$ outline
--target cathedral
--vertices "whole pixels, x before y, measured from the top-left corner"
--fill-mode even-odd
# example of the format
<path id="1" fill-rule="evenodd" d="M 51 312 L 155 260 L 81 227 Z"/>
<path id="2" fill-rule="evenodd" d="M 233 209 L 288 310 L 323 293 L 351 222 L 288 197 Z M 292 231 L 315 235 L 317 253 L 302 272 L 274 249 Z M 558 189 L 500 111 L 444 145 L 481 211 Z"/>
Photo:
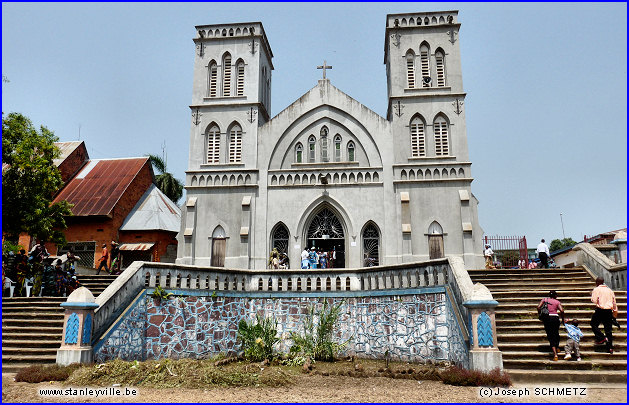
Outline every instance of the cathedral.
<path id="1" fill-rule="evenodd" d="M 456 10 L 386 15 L 384 58 L 388 91 L 386 117 L 380 116 L 333 85 L 326 77 L 327 63 L 322 64 L 322 80 L 274 117 L 270 117 L 273 62 L 273 54 L 261 22 L 205 25 L 196 27 L 189 163 L 185 183 L 187 193 L 178 240 L 177 263 L 245 269 L 265 269 L 272 249 L 287 255 L 290 269 L 300 268 L 302 250 L 311 248 L 328 253 L 330 265 L 337 269 L 416 262 L 451 256 L 463 257 L 466 268 L 482 268 L 482 231 L 477 214 L 478 201 L 471 191 L 472 175 L 468 153 L 459 41 L 460 24 Z"/>

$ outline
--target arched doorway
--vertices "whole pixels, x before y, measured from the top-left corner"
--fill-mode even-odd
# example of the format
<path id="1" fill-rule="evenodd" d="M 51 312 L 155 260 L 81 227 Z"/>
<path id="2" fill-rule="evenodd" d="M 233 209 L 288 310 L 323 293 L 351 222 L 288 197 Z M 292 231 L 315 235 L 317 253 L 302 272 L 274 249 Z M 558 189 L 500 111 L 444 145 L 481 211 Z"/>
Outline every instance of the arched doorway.
<path id="1" fill-rule="evenodd" d="M 370 222 L 365 227 L 362 234 L 363 244 L 363 266 L 367 267 L 376 266 L 380 265 L 380 237 L 378 229 L 374 224 Z"/>
<path id="2" fill-rule="evenodd" d="M 314 247 L 317 251 L 327 252 L 330 259 L 330 264 L 335 268 L 345 268 L 345 233 L 343 225 L 337 214 L 327 206 L 323 206 L 312 218 L 306 229 L 306 233 L 307 249 Z"/>
<path id="3" fill-rule="evenodd" d="M 429 259 L 434 259 L 443 258 L 444 256 L 443 230 L 439 223 L 434 220 L 429 227 L 428 231 L 429 253 Z"/>
<path id="4" fill-rule="evenodd" d="M 214 230 L 212 236 L 211 264 L 211 266 L 216 267 L 224 267 L 226 244 L 226 235 L 224 230 L 219 224 Z"/>

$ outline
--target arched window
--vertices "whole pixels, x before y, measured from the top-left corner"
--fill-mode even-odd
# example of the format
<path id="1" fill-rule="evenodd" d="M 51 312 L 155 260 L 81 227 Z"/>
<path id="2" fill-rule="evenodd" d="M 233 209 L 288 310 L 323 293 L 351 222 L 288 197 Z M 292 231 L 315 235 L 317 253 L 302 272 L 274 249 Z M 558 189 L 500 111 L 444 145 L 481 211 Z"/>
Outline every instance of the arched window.
<path id="1" fill-rule="evenodd" d="M 284 253 L 288 254 L 289 238 L 290 235 L 288 230 L 284 224 L 280 223 L 275 227 L 272 233 L 272 244 L 271 249 L 276 248 L 279 253 Z"/>
<path id="2" fill-rule="evenodd" d="M 355 161 L 355 147 L 353 141 L 349 141 L 348 143 L 347 150 L 348 161 Z"/>
<path id="3" fill-rule="evenodd" d="M 415 88 L 415 57 L 414 53 L 410 50 L 409 50 L 406 55 L 406 63 L 407 73 L 408 87 L 411 88 Z"/>
<path id="4" fill-rule="evenodd" d="M 301 143 L 298 143 L 295 148 L 295 162 L 298 163 L 302 163 L 303 161 L 303 147 Z"/>
<path id="5" fill-rule="evenodd" d="M 334 161 L 337 162 L 341 161 L 341 144 L 342 140 L 341 135 L 337 134 L 334 139 Z"/>
<path id="6" fill-rule="evenodd" d="M 229 163 L 237 163 L 241 162 L 242 158 L 242 129 L 238 124 L 234 124 L 231 129 L 229 135 Z"/>
<path id="7" fill-rule="evenodd" d="M 433 221 L 430 225 L 428 229 L 429 259 L 443 258 L 444 256 L 443 229 L 437 221 Z"/>
<path id="8" fill-rule="evenodd" d="M 325 126 L 323 126 L 320 131 L 320 135 L 321 155 L 321 161 L 323 162 L 327 162 L 329 161 L 328 150 L 328 128 Z"/>
<path id="9" fill-rule="evenodd" d="M 448 156 L 449 154 L 448 123 L 444 117 L 440 115 L 435 120 L 433 124 L 435 143 L 435 156 Z"/>
<path id="10" fill-rule="evenodd" d="M 421 67 L 422 83 L 423 87 L 430 87 L 430 66 L 429 62 L 430 50 L 427 43 L 423 43 L 420 47 L 420 57 Z"/>
<path id="11" fill-rule="evenodd" d="M 208 92 L 208 97 L 217 97 L 217 91 L 218 69 L 217 64 L 213 59 L 208 66 L 209 81 Z"/>
<path id="12" fill-rule="evenodd" d="M 214 230 L 212 234 L 211 266 L 218 267 L 224 267 L 224 263 L 226 246 L 226 234 L 223 228 L 219 224 Z"/>
<path id="13" fill-rule="evenodd" d="M 412 120 L 410 126 L 411 148 L 411 157 L 421 157 L 426 156 L 425 145 L 425 126 L 423 120 L 419 116 L 415 116 Z"/>
<path id="14" fill-rule="evenodd" d="M 222 96 L 227 97 L 231 95 L 231 81 L 232 77 L 231 70 L 231 56 L 228 52 L 223 57 L 223 61 L 222 92 Z"/>
<path id="15" fill-rule="evenodd" d="M 243 96 L 244 94 L 245 72 L 245 65 L 243 61 L 239 60 L 236 65 L 237 75 L 237 86 L 236 90 L 237 96 Z"/>
<path id="16" fill-rule="evenodd" d="M 311 135 L 309 138 L 308 142 L 309 150 L 309 154 L 308 159 L 309 163 L 314 163 L 315 161 L 315 149 L 316 141 L 315 137 Z"/>
<path id="17" fill-rule="evenodd" d="M 445 55 L 442 49 L 438 49 L 435 53 L 436 68 L 437 80 L 437 87 L 445 87 L 446 85 L 445 59 Z"/>
<path id="18" fill-rule="evenodd" d="M 220 151 L 220 130 L 218 126 L 214 124 L 209 129 L 207 133 L 207 156 L 206 163 L 219 163 Z"/>
<path id="19" fill-rule="evenodd" d="M 377 228 L 373 223 L 369 223 L 363 230 L 363 250 L 364 266 L 366 267 L 375 266 L 379 265 L 380 237 L 379 232 Z"/>

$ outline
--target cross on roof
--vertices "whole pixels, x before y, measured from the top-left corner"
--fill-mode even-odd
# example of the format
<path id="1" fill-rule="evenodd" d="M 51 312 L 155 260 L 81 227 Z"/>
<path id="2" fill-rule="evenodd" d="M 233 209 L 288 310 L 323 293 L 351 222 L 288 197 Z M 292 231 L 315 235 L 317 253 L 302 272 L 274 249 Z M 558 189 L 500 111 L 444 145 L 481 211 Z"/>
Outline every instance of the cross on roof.
<path id="1" fill-rule="evenodd" d="M 317 66 L 317 69 L 322 69 L 323 71 L 323 78 L 325 81 L 326 77 L 326 69 L 332 69 L 332 66 L 328 66 L 325 60 L 324 59 L 324 64 L 321 66 Z"/>

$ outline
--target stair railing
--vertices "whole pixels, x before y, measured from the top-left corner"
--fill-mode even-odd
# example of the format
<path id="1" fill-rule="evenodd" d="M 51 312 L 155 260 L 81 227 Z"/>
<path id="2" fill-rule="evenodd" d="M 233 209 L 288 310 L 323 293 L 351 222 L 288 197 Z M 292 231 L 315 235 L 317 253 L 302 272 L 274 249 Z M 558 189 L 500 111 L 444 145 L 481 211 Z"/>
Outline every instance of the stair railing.
<path id="1" fill-rule="evenodd" d="M 597 249 L 590 243 L 584 242 L 578 244 L 571 249 L 577 252 L 577 265 L 582 266 L 596 277 L 600 277 L 604 279 L 605 283 L 614 290 L 626 290 L 627 286 L 627 263 L 622 263 L 616 264 Z"/>

